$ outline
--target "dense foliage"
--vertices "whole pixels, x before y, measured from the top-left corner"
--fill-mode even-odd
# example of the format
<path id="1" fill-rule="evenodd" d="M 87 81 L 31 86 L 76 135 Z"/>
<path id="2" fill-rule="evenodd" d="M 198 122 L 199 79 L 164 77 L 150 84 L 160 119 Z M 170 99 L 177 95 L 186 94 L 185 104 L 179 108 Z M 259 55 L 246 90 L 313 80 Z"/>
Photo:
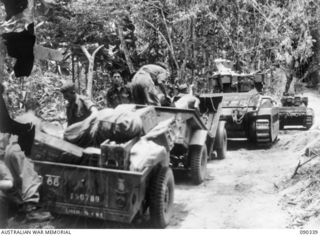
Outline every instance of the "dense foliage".
<path id="1" fill-rule="evenodd" d="M 319 20 L 320 3 L 316 0 L 292 0 L 288 1 L 266 0 L 151 0 L 118 1 L 114 0 L 57 0 L 55 9 L 46 10 L 38 3 L 36 9 L 37 38 L 38 44 L 64 51 L 65 59 L 60 62 L 44 61 L 38 62 L 35 70 L 31 77 L 23 81 L 13 79 L 9 84 L 14 89 L 23 88 L 17 97 L 22 97 L 29 92 L 30 86 L 23 86 L 27 81 L 31 81 L 41 86 L 47 83 L 50 90 L 50 84 L 45 78 L 49 75 L 58 83 L 62 78 L 72 80 L 79 86 L 79 93 L 86 90 L 88 83 L 88 76 L 89 61 L 81 47 L 85 47 L 91 55 L 98 47 L 103 46 L 95 55 L 93 71 L 93 98 L 100 101 L 102 107 L 104 103 L 104 95 L 109 83 L 110 73 L 115 70 L 120 70 L 128 82 L 133 72 L 137 70 L 142 64 L 162 62 L 166 63 L 172 74 L 171 82 L 195 82 L 200 86 L 215 69 L 214 58 L 223 57 L 233 60 L 236 69 L 243 72 L 266 71 L 279 67 L 289 75 L 293 75 L 301 79 L 318 81 L 318 72 L 320 49 L 318 41 L 320 37 Z M 8 60 L 8 71 L 10 68 L 10 60 Z"/>

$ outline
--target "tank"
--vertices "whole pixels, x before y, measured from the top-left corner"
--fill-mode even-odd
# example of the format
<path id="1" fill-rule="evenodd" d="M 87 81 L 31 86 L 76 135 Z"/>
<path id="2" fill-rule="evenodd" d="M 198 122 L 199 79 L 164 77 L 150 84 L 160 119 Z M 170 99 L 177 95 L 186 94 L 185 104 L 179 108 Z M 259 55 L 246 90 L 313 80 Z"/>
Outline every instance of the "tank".
<path id="1" fill-rule="evenodd" d="M 291 93 L 284 93 L 281 99 L 281 107 L 279 108 L 280 122 L 280 129 L 284 129 L 286 125 L 287 126 L 291 126 L 291 128 L 296 127 L 303 127 L 307 129 L 310 129 L 313 124 L 314 116 L 314 112 L 312 108 L 308 107 L 308 97 L 301 96 Z"/>
<path id="2" fill-rule="evenodd" d="M 277 138 L 279 131 L 279 107 L 277 107 L 275 100 L 269 96 L 265 96 L 261 94 L 264 83 L 264 76 L 260 74 L 241 74 L 229 69 L 227 70 L 221 70 L 213 75 L 209 80 L 209 86 L 212 93 L 219 96 L 223 95 L 222 112 L 220 119 L 221 121 L 225 121 L 228 138 L 245 138 L 250 142 L 257 144 L 272 144 Z"/>

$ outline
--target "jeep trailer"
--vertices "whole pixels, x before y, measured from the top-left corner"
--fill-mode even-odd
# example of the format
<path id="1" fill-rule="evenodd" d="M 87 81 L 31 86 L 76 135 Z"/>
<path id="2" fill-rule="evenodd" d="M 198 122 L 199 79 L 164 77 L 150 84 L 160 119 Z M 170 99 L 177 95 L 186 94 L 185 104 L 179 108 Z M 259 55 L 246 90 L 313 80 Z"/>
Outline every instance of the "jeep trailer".
<path id="1" fill-rule="evenodd" d="M 138 140 L 131 140 L 123 144 L 102 144 L 102 149 L 94 148 L 84 149 L 75 145 L 55 137 L 39 132 L 36 136 L 31 155 L 36 170 L 43 179 L 43 183 L 41 189 L 41 202 L 44 207 L 54 213 L 79 216 L 126 223 L 131 223 L 135 217 L 143 214 L 149 209 L 150 215 L 150 219 L 154 228 L 165 228 L 168 224 L 173 212 L 174 186 L 174 177 L 171 168 L 169 168 L 169 152 L 163 156 L 153 159 L 152 163 L 140 171 L 132 171 L 123 168 L 132 146 Z M 114 165 L 113 160 L 119 160 L 119 165 Z M 107 154 L 101 155 L 107 151 Z"/>

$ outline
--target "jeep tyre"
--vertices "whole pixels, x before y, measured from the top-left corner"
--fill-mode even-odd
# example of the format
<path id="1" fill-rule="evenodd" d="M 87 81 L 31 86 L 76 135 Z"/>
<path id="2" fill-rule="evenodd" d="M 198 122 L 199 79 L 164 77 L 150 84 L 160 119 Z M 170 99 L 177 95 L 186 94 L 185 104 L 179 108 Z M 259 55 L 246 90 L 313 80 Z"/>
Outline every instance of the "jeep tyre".
<path id="1" fill-rule="evenodd" d="M 192 182 L 197 185 L 201 184 L 204 180 L 206 176 L 207 168 L 207 160 L 208 158 L 206 145 L 205 144 L 201 146 L 195 145 L 196 146 L 191 146 L 189 150 L 189 157 L 191 168 L 191 170 Z"/>
<path id="2" fill-rule="evenodd" d="M 217 155 L 217 159 L 219 159 L 221 160 L 226 158 L 227 152 L 227 133 L 225 128 L 222 128 L 224 129 L 218 131 L 219 133 L 217 135 L 217 145 L 215 146 L 216 148 Z M 219 142 L 220 144 L 220 145 L 218 144 Z"/>
<path id="3" fill-rule="evenodd" d="M 150 197 L 150 215 L 152 223 L 155 228 L 165 228 L 169 223 L 171 216 L 172 216 L 174 195 L 174 179 L 172 171 L 169 167 L 161 167 L 160 169 L 151 180 Z"/>

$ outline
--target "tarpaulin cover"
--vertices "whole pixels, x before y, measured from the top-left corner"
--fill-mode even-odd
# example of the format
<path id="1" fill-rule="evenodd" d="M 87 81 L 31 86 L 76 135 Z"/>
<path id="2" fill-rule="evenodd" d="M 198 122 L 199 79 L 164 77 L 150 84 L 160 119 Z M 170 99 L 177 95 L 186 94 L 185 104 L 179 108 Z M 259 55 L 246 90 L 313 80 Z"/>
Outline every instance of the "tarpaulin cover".
<path id="1" fill-rule="evenodd" d="M 140 172 L 144 169 L 149 166 L 154 166 L 158 163 L 164 163 L 164 165 L 168 165 L 169 159 L 169 152 L 167 152 L 165 147 L 157 144 L 152 141 L 149 141 L 144 138 L 141 138 L 132 148 L 130 152 L 130 168 L 129 166 L 130 171 L 136 171 Z"/>
<path id="2" fill-rule="evenodd" d="M 183 96 L 176 102 L 175 103 L 175 107 L 182 109 L 199 109 L 200 100 L 196 97 L 192 95 L 188 94 L 187 94 Z"/>
<path id="3" fill-rule="evenodd" d="M 92 116 L 90 116 L 84 120 L 80 122 L 75 123 L 67 127 L 64 133 L 64 139 L 74 144 L 76 144 L 82 147 L 86 147 L 91 146 L 93 145 L 93 141 L 91 137 L 90 136 L 90 130 L 92 126 L 96 119 L 96 117 Z"/>
<path id="4" fill-rule="evenodd" d="M 142 123 L 141 119 L 138 115 L 131 111 L 115 108 L 117 109 L 112 109 L 102 110 L 98 115 L 91 129 L 91 135 L 94 139 L 96 144 L 100 145 L 104 140 L 109 139 L 118 143 L 126 142 L 135 137 L 140 135 L 142 128 Z"/>
<path id="5" fill-rule="evenodd" d="M 95 146 L 98 147 L 101 143 L 107 139 L 119 143 L 128 141 L 133 138 L 140 135 L 142 128 L 142 123 L 141 118 L 132 111 L 131 110 L 123 109 L 123 107 L 119 107 L 119 109 L 115 108 L 116 109 L 104 109 L 98 112 L 95 116 L 91 116 L 81 122 L 76 123 L 68 127 L 65 131 L 64 136 L 65 140 L 83 147 Z"/>

